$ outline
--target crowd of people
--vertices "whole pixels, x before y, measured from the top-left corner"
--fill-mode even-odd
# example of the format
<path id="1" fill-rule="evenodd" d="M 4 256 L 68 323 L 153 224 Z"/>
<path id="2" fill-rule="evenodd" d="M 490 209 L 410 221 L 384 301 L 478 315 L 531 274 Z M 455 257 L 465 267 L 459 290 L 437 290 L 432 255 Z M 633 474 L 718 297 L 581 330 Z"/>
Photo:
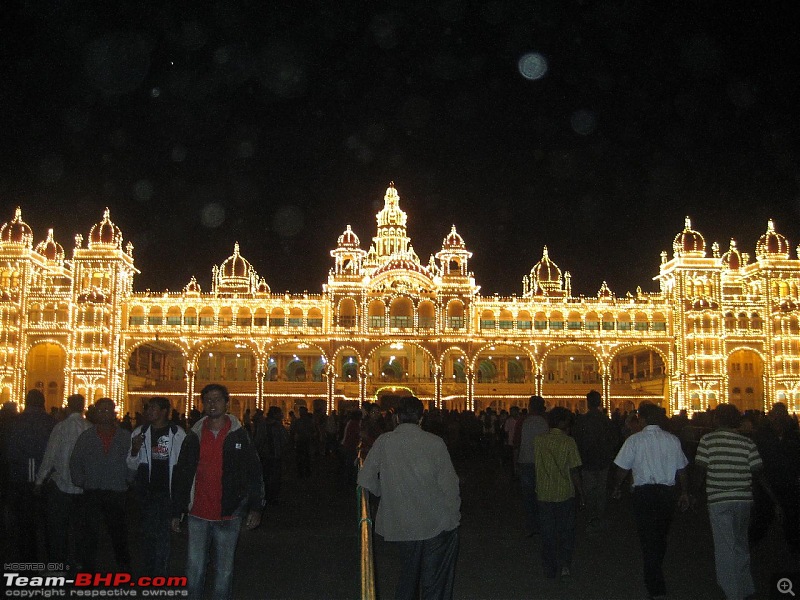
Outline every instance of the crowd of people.
<path id="1" fill-rule="evenodd" d="M 359 484 L 381 498 L 375 529 L 388 540 L 404 543 L 408 556 L 400 581 L 404 596 L 413 598 L 421 584 L 424 596 L 451 597 L 457 552 L 460 499 L 453 463 L 491 456 L 519 485 L 525 509 L 527 536 L 541 536 L 542 569 L 546 577 L 571 577 L 577 509 L 586 509 L 586 536 L 598 535 L 607 529 L 606 503 L 630 488 L 644 566 L 643 581 L 650 597 L 664 597 L 667 588 L 661 568 L 673 513 L 705 499 L 713 532 L 717 580 L 727 598 L 748 598 L 754 594 L 748 550 L 760 542 L 773 519 L 778 519 L 795 562 L 800 554 L 800 429 L 784 404 L 776 402 L 767 414 L 751 411 L 741 415 L 733 405 L 721 404 L 715 410 L 668 416 L 661 407 L 644 401 L 636 410 L 606 412 L 599 392 L 589 392 L 584 414 L 546 405 L 544 398 L 533 396 L 526 407 L 476 412 L 425 408 L 417 398 L 402 398 L 389 409 L 369 402 L 342 415 L 300 407 L 286 415 L 276 406 L 237 417 L 229 413 L 230 398 L 226 387 L 212 383 L 201 392 L 202 409 L 180 416 L 166 397 L 152 397 L 143 412 L 118 418 L 113 400 L 104 397 L 88 408 L 82 395 L 69 396 L 64 409 L 47 414 L 41 391 L 31 390 L 19 415 L 9 403 L 0 410 L 0 488 L 6 517 L 0 522 L 13 554 L 3 559 L 94 570 L 102 523 L 106 527 L 119 571 L 131 571 L 126 514 L 131 496 L 138 502 L 143 558 L 140 569 L 152 576 L 167 575 L 170 553 L 170 531 L 188 530 L 187 578 L 191 597 L 202 597 L 207 571 L 216 599 L 230 596 L 234 553 L 240 529 L 258 527 L 265 504 L 280 505 L 282 475 L 292 454 L 298 479 L 309 478 L 319 457 L 335 457 L 342 486 Z"/>

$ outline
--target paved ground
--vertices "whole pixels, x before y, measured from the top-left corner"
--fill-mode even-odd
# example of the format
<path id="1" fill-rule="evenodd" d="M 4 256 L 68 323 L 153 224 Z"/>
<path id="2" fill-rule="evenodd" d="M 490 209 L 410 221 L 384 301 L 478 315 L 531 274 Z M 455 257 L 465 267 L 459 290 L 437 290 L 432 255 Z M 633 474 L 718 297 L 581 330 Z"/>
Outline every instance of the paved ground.
<path id="1" fill-rule="evenodd" d="M 508 473 L 495 460 L 483 459 L 455 463 L 462 480 L 462 506 L 461 547 L 456 578 L 455 596 L 460 599 L 591 599 L 633 599 L 646 597 L 641 577 L 641 560 L 628 497 L 609 505 L 611 527 L 601 536 L 589 537 L 584 534 L 580 515 L 573 575 L 569 580 L 545 580 L 539 562 L 539 539 L 525 537 L 520 499 Z M 235 598 L 318 599 L 347 599 L 359 597 L 359 544 L 355 489 L 338 484 L 335 462 L 331 456 L 317 461 L 313 478 L 298 481 L 288 464 L 282 505 L 268 510 L 262 526 L 254 532 L 243 532 L 237 554 L 235 580 Z M 714 581 L 713 555 L 708 520 L 704 509 L 679 515 L 674 524 L 665 566 L 670 599 L 723 599 Z M 773 529 L 753 556 L 759 598 L 770 598 L 769 581 L 771 574 L 787 567 L 788 558 L 777 531 Z M 385 600 L 394 596 L 398 558 L 395 547 L 375 537 L 375 551 L 378 597 Z M 183 574 L 186 536 L 174 537 L 172 573 Z M 133 556 L 141 556 L 135 527 L 131 535 Z M 105 547 L 105 568 L 114 570 Z"/>

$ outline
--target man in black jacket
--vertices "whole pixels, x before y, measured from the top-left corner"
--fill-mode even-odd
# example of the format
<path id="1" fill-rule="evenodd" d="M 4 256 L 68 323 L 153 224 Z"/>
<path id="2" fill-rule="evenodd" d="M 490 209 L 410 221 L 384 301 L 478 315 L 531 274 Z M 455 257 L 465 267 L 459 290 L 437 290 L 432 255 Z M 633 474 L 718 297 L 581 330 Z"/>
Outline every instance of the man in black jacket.
<path id="1" fill-rule="evenodd" d="M 203 597 L 209 552 L 213 552 L 213 561 L 215 572 L 212 597 L 216 599 L 230 598 L 232 591 L 232 578 L 235 550 L 242 522 L 248 530 L 259 526 L 264 502 L 264 492 L 260 462 L 255 447 L 246 431 L 235 416 L 227 414 L 230 398 L 226 386 L 210 383 L 200 392 L 205 416 L 192 427 L 183 444 L 178 462 L 173 472 L 172 487 L 173 512 L 172 529 L 180 532 L 181 515 L 188 513 L 189 538 L 187 562 L 187 578 L 189 597 L 199 599 Z"/>

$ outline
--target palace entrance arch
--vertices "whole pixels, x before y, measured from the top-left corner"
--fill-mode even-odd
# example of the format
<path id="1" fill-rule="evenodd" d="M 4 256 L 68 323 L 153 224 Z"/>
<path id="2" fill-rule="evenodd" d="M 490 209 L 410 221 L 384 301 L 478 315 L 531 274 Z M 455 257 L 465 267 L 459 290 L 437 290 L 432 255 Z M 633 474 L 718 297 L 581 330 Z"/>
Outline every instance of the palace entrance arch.
<path id="1" fill-rule="evenodd" d="M 639 403 L 646 400 L 665 407 L 669 406 L 669 390 L 666 365 L 660 352 L 649 347 L 640 345 L 631 345 L 623 348 L 614 355 L 610 363 L 609 372 L 609 399 L 611 408 L 618 408 L 622 410 L 630 410 L 638 407 Z"/>
<path id="2" fill-rule="evenodd" d="M 195 394 L 197 395 L 195 405 L 199 409 L 203 408 L 198 395 L 204 386 L 210 383 L 219 383 L 224 385 L 228 388 L 231 399 L 229 411 L 240 419 L 246 410 L 250 409 L 251 413 L 256 409 L 257 391 L 257 384 L 256 373 L 257 361 L 254 351 L 246 344 L 233 341 L 227 341 L 212 344 L 204 347 L 196 359 Z"/>
<path id="3" fill-rule="evenodd" d="M 475 410 L 480 411 L 490 406 L 496 410 L 508 409 L 512 406 L 527 407 L 529 396 L 535 393 L 535 384 L 532 374 L 532 362 L 527 352 L 520 346 L 499 343 L 482 348 L 474 358 L 474 394 Z"/>
<path id="4" fill-rule="evenodd" d="M 740 349 L 731 353 L 727 359 L 728 393 L 729 402 L 735 405 L 740 411 L 764 409 L 764 361 L 757 352 L 747 349 Z"/>
<path id="5" fill-rule="evenodd" d="M 34 388 L 40 389 L 45 397 L 45 405 L 48 412 L 52 407 L 60 408 L 65 400 L 65 392 L 64 388 L 65 378 L 66 352 L 60 344 L 49 342 L 41 342 L 34 345 L 29 351 L 26 362 L 25 392 Z"/>
<path id="6" fill-rule="evenodd" d="M 557 406 L 567 407 L 571 410 L 578 409 L 582 411 L 586 411 L 586 394 L 593 389 L 601 391 L 602 387 L 601 367 L 596 356 L 587 348 L 583 346 L 571 344 L 557 347 L 547 353 L 542 364 L 542 394 L 548 407 Z"/>
<path id="7" fill-rule="evenodd" d="M 143 413 L 147 401 L 153 396 L 164 396 L 169 398 L 174 409 L 181 412 L 185 409 L 186 387 L 186 360 L 183 350 L 176 344 L 164 341 L 153 340 L 142 343 L 131 352 L 126 366 L 126 390 L 127 394 L 126 411 Z"/>

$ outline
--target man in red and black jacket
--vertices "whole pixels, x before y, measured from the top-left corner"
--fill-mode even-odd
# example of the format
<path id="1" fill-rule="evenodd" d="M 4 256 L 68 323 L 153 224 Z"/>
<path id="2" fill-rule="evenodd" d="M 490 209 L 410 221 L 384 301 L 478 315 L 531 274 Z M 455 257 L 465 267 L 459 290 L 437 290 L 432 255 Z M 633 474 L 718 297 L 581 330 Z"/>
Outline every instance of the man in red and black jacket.
<path id="1" fill-rule="evenodd" d="M 259 527 L 264 501 L 264 491 L 260 461 L 254 445 L 247 431 L 233 415 L 227 415 L 230 399 L 227 387 L 217 384 L 209 384 L 200 392 L 205 416 L 194 425 L 182 445 L 180 456 L 173 472 L 172 487 L 173 512 L 172 529 L 180 532 L 181 517 L 187 513 L 189 539 L 187 561 L 187 579 L 189 598 L 203 598 L 207 565 L 212 551 L 215 570 L 212 597 L 216 599 L 230 598 L 232 591 L 232 579 L 235 550 L 242 522 L 247 530 Z"/>

